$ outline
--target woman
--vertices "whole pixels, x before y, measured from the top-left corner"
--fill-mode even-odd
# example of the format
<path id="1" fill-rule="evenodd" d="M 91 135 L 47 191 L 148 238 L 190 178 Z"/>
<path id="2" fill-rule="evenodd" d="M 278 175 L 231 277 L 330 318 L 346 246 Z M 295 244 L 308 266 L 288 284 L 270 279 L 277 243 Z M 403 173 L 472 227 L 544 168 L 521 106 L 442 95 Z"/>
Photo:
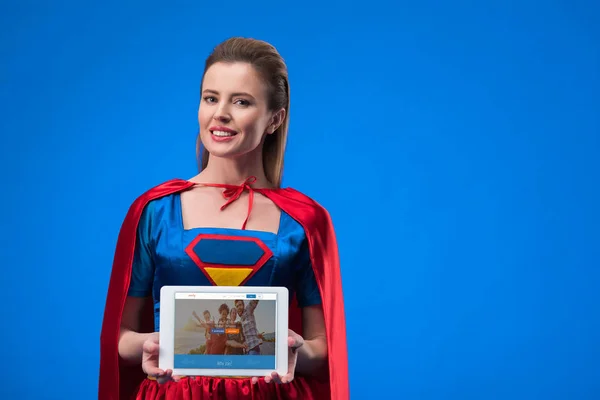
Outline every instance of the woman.
<path id="1" fill-rule="evenodd" d="M 236 322 L 237 316 L 237 312 L 234 306 L 230 311 L 230 316 L 227 327 L 233 329 L 233 332 L 227 334 L 227 346 L 225 350 L 225 355 L 244 355 L 248 349 L 245 343 L 245 339 L 243 335 L 242 326 L 240 322 Z"/>
<path id="2" fill-rule="evenodd" d="M 212 348 L 211 349 L 212 344 L 211 337 L 211 329 L 216 325 L 214 319 L 211 319 L 210 311 L 206 310 L 202 313 L 205 319 L 204 321 L 201 320 L 195 311 L 193 311 L 192 316 L 198 321 L 196 325 L 205 329 L 205 349 L 203 354 L 211 354 Z"/>
<path id="3" fill-rule="evenodd" d="M 199 174 L 188 180 L 174 179 L 149 190 L 136 200 L 126 216 L 118 241 L 108 293 L 102 332 L 99 399 L 125 399 L 134 394 L 139 399 L 171 398 L 218 399 L 348 399 L 346 339 L 343 303 L 336 239 L 328 213 L 314 201 L 296 190 L 280 188 L 289 117 L 289 86 L 286 66 L 277 51 L 267 43 L 251 39 L 233 38 L 218 45 L 205 63 L 198 117 L 200 131 L 197 143 L 197 155 L 202 154 Z M 275 373 L 259 378 L 187 377 L 180 379 L 158 368 L 160 289 L 163 285 L 218 285 L 285 286 L 290 290 L 289 371 L 284 377 Z M 255 258 L 258 247 L 264 254 L 246 275 L 231 271 Z M 249 249 L 248 241 L 258 244 Z"/>
<path id="4" fill-rule="evenodd" d="M 221 355 L 225 353 L 227 341 L 227 337 L 225 333 L 216 333 L 212 332 L 211 335 L 211 347 L 209 352 L 208 348 L 206 354 L 217 355 Z M 220 315 L 220 317 L 216 325 L 217 328 L 222 328 L 226 329 L 228 325 L 229 307 L 225 304 L 221 304 L 218 310 Z"/>
<path id="5" fill-rule="evenodd" d="M 229 308 L 227 304 L 224 303 L 219 306 L 218 312 L 220 316 L 219 320 L 215 323 L 212 321 L 202 322 L 194 311 L 193 316 L 198 320 L 199 325 L 205 329 L 205 334 L 206 342 L 204 354 L 209 355 L 225 354 L 228 339 L 225 333 L 217 333 L 212 331 L 212 328 L 227 328 L 229 325 Z"/>

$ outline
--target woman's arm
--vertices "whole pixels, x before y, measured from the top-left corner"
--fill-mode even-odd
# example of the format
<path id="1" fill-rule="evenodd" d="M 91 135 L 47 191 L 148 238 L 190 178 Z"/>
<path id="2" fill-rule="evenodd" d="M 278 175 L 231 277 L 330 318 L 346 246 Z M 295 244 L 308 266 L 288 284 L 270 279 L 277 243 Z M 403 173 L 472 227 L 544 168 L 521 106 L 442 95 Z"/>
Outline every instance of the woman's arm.
<path id="1" fill-rule="evenodd" d="M 139 329 L 141 312 L 146 302 L 152 301 L 152 297 L 136 297 L 128 296 L 125 305 L 123 312 L 119 338 L 118 348 L 119 354 L 124 361 L 130 364 L 141 364 L 142 360 L 142 352 L 143 344 L 153 333 L 138 333 Z"/>
<path id="2" fill-rule="evenodd" d="M 247 348 L 247 344 L 238 342 L 239 341 L 231 340 L 227 340 L 226 343 L 226 345 L 234 348 Z"/>
<path id="3" fill-rule="evenodd" d="M 326 331 L 323 310 L 321 305 L 315 305 L 302 308 L 303 328 L 302 335 L 305 343 L 299 348 L 296 368 L 296 372 L 303 375 L 321 375 L 323 370 L 327 365 L 327 357 L 328 353 L 326 335 Z"/>
<path id="4" fill-rule="evenodd" d="M 206 322 L 201 320 L 198 315 L 197 315 L 194 311 L 193 316 L 198 322 L 196 325 L 200 327 L 207 328 L 207 324 Z"/>

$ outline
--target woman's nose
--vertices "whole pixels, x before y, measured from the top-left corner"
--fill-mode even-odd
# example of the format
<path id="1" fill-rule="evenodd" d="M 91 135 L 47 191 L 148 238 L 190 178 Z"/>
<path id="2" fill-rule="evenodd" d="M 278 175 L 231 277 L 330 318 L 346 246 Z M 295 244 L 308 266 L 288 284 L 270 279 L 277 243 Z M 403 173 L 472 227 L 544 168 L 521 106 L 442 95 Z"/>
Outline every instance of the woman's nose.
<path id="1" fill-rule="evenodd" d="M 227 110 L 223 107 L 219 107 L 216 111 L 213 117 L 216 121 L 225 122 L 229 121 L 231 118 Z"/>
<path id="2" fill-rule="evenodd" d="M 221 114 L 217 113 L 218 114 L 215 114 L 213 118 L 217 121 L 222 122 L 227 122 L 231 119 L 230 118 L 229 116 L 225 114 Z"/>

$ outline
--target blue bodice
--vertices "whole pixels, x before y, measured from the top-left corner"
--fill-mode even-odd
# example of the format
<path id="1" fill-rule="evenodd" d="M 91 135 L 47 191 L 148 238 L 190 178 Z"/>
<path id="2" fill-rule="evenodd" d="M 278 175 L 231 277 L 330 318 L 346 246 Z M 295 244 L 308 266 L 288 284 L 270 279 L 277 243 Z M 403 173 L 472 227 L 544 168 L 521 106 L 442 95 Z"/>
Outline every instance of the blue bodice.
<path id="1" fill-rule="evenodd" d="M 283 286 L 288 288 L 291 300 L 296 295 L 299 307 L 320 304 L 321 300 L 310 259 L 307 240 L 303 227 L 288 214 L 282 211 L 278 233 L 220 228 L 202 228 L 184 229 L 180 195 L 176 193 L 150 202 L 145 208 L 139 223 L 129 292 L 129 296 L 144 297 L 152 295 L 154 306 L 155 330 L 159 330 L 160 290 L 163 285 L 178 285 L 195 286 L 210 285 Z"/>

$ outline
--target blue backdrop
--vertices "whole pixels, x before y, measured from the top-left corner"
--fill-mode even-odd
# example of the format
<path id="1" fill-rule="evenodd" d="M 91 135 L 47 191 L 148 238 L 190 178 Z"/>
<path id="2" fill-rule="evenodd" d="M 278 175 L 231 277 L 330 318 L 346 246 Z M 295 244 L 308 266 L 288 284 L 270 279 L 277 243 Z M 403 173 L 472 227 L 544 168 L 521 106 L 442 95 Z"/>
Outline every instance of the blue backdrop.
<path id="1" fill-rule="evenodd" d="M 137 195 L 163 180 L 196 174 L 194 154 L 199 83 L 205 58 L 216 43 L 235 35 L 255 37 L 274 43 L 289 63 L 292 92 L 291 131 L 284 183 L 310 194 L 330 210 L 338 232 L 345 288 L 352 398 L 361 399 L 384 397 L 403 399 L 597 399 L 600 395 L 599 245 L 600 111 L 600 21 L 597 1 L 505 2 L 401 2 L 386 4 L 376 0 L 354 5 L 341 2 L 208 2 L 140 3 L 3 1 L 0 16 L 0 65 L 2 209 L 0 237 L 3 274 L 1 288 L 2 350 L 0 397 L 28 399 L 91 399 L 96 397 L 100 327 L 116 237 L 127 208 Z"/>

